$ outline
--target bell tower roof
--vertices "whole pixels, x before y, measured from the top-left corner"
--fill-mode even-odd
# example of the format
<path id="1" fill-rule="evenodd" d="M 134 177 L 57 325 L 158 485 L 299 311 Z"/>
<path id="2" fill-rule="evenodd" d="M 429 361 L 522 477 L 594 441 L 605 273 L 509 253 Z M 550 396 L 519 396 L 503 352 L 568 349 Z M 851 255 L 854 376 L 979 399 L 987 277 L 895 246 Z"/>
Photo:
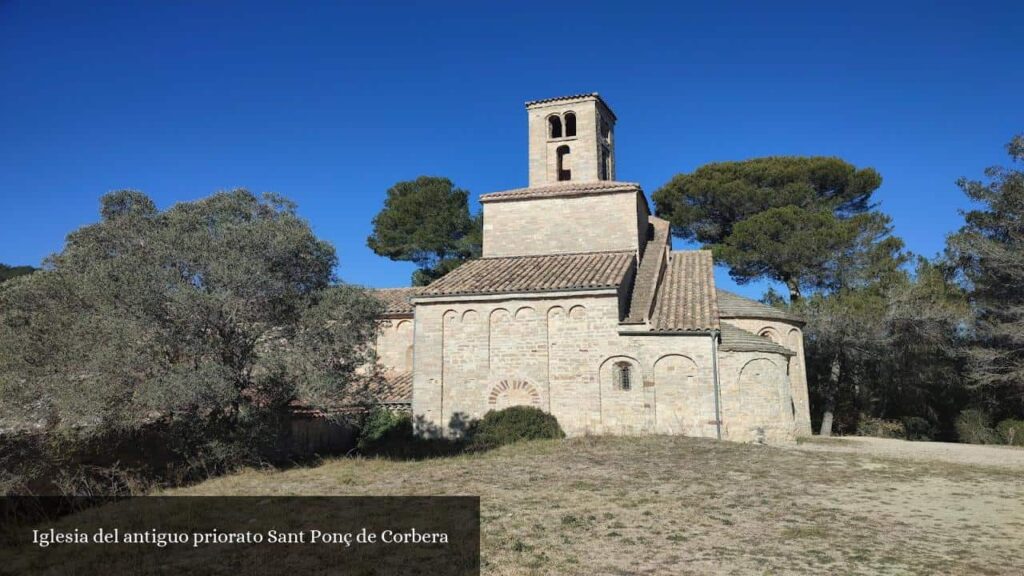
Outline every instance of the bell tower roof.
<path id="1" fill-rule="evenodd" d="M 579 101 L 595 99 L 601 103 L 610 115 L 612 120 L 616 120 L 616 117 L 610 108 L 596 91 L 591 93 L 586 93 L 564 96 L 541 99 L 529 101 L 525 103 L 526 109 L 536 106 L 554 103 L 562 103 L 572 101 Z"/>

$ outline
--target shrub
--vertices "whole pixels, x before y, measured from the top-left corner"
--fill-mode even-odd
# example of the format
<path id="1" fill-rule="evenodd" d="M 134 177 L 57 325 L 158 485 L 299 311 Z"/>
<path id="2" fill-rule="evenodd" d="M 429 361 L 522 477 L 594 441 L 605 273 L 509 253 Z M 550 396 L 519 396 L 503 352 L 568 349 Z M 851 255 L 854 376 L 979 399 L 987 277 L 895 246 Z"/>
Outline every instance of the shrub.
<path id="1" fill-rule="evenodd" d="M 936 432 L 934 427 L 931 422 L 924 418 L 912 416 L 902 418 L 902 423 L 904 431 L 904 437 L 908 440 L 929 441 L 934 439 Z"/>
<path id="2" fill-rule="evenodd" d="M 360 451 L 366 453 L 387 452 L 399 445 L 413 441 L 412 421 L 409 415 L 377 407 L 365 419 L 361 428 L 357 445 Z"/>
<path id="3" fill-rule="evenodd" d="M 396 412 L 378 407 L 371 412 L 363 422 L 357 443 L 358 450 L 362 455 L 402 460 L 414 460 L 455 455 L 463 451 L 466 446 L 462 440 L 443 437 L 435 435 L 419 436 L 415 434 L 413 421 L 409 414 Z"/>
<path id="4" fill-rule="evenodd" d="M 999 435 L 1005 444 L 1017 446 L 1024 446 L 1024 420 L 1008 419 L 1002 421 L 997 425 L 996 429 Z"/>
<path id="5" fill-rule="evenodd" d="M 905 434 L 904 427 L 900 422 L 892 420 L 888 420 L 862 415 L 857 428 L 857 435 L 884 438 L 903 438 Z"/>
<path id="6" fill-rule="evenodd" d="M 989 414 L 981 410 L 975 409 L 969 409 L 961 412 L 956 420 L 955 425 L 960 441 L 965 443 L 978 444 L 995 444 L 1000 443 L 999 435 L 991 428 L 991 418 Z"/>
<path id="7" fill-rule="evenodd" d="M 544 439 L 558 439 L 566 437 L 555 417 L 537 408 L 525 406 L 514 406 L 498 411 L 490 411 L 480 420 L 472 424 L 467 433 L 470 450 L 482 450 L 489 449 L 523 440 Z"/>

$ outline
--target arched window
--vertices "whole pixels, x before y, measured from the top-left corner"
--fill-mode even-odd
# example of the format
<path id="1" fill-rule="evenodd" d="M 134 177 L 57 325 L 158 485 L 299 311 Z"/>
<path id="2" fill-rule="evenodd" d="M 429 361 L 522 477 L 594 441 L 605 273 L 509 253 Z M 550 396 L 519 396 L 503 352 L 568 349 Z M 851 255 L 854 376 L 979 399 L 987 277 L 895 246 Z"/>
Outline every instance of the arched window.
<path id="1" fill-rule="evenodd" d="M 603 139 L 608 140 L 610 135 L 610 127 L 606 120 L 602 117 L 600 120 L 599 126 L 600 134 Z"/>
<path id="2" fill-rule="evenodd" d="M 548 118 L 549 126 L 549 138 L 562 138 L 562 122 L 560 117 L 556 115 L 553 115 Z"/>
<path id="3" fill-rule="evenodd" d="M 632 366 L 627 362 L 619 362 L 614 365 L 614 386 L 616 390 L 629 391 L 632 386 Z"/>
<path id="4" fill-rule="evenodd" d="M 557 161 L 557 181 L 567 181 L 571 180 L 571 154 L 569 146 L 564 145 L 559 147 L 556 149 Z"/>
<path id="5" fill-rule="evenodd" d="M 572 112 L 568 112 L 564 115 L 565 131 L 565 137 L 572 137 L 576 136 L 576 115 Z"/>

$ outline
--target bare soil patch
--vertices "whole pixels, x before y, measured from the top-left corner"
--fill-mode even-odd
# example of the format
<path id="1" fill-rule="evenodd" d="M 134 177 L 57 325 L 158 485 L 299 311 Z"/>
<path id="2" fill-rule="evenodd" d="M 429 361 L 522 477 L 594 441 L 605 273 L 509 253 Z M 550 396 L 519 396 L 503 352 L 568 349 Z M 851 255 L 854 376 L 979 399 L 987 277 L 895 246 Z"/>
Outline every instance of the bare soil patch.
<path id="1" fill-rule="evenodd" d="M 844 452 L 898 459 L 936 461 L 967 465 L 1003 467 L 1024 470 L 1024 448 L 1010 446 L 980 445 L 939 442 L 916 442 L 894 439 L 849 436 L 836 438 L 815 438 L 803 441 L 798 445 L 800 449 L 834 452 Z"/>

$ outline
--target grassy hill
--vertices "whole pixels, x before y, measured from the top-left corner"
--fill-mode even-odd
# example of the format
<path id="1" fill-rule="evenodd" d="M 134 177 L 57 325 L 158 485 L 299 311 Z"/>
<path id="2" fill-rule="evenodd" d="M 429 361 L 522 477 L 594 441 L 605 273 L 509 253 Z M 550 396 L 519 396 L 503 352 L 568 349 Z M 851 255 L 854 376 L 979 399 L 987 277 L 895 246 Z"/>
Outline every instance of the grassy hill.
<path id="1" fill-rule="evenodd" d="M 542 574 L 1021 574 L 1024 569 L 1019 547 L 1024 530 L 1024 486 L 1021 469 L 871 455 L 849 449 L 842 439 L 803 447 L 776 448 L 673 437 L 638 438 L 583 438 L 525 443 L 482 454 L 413 462 L 349 459 L 328 460 L 318 466 L 280 471 L 249 470 L 169 493 L 204 495 L 238 494 L 381 495 L 481 495 L 483 574 Z"/>

